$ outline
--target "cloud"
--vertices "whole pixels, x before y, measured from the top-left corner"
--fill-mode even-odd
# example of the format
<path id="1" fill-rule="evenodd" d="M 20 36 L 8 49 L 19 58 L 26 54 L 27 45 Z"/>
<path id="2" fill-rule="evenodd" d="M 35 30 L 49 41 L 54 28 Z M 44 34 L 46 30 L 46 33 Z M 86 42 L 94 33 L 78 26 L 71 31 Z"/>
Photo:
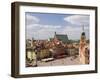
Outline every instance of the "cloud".
<path id="1" fill-rule="evenodd" d="M 84 30 L 86 34 L 86 37 L 89 38 L 89 24 L 88 26 L 89 22 L 89 16 L 81 15 L 75 15 L 69 16 L 64 18 L 64 20 L 70 23 L 71 24 L 76 24 L 73 26 L 78 25 L 78 27 L 73 27 L 72 25 L 65 25 L 67 26 L 57 25 L 43 24 L 41 23 L 40 25 L 41 19 L 38 18 L 38 17 L 30 15 L 31 14 L 27 14 L 26 17 L 26 38 L 32 39 L 30 38 L 34 37 L 36 39 L 45 39 L 52 38 L 54 37 L 54 33 L 56 30 L 57 34 L 67 34 L 69 39 L 80 39 L 80 36 L 82 32 L 82 27 L 79 27 L 81 25 L 85 25 Z"/>
<path id="2" fill-rule="evenodd" d="M 27 14 L 26 17 L 26 38 L 30 38 L 30 40 L 33 36 L 35 39 L 49 39 L 47 38 L 53 37 L 54 33 L 56 30 L 57 29 L 62 27 L 59 25 L 54 25 L 50 24 L 52 25 L 44 24 L 40 24 L 40 22 L 41 22 L 39 18 L 35 16 L 30 15 L 32 14 Z"/>
<path id="3" fill-rule="evenodd" d="M 71 24 L 80 25 L 85 25 L 85 26 L 89 25 L 89 16 L 87 15 L 73 15 L 71 16 L 65 17 L 64 20 L 71 23 Z"/>
<path id="4" fill-rule="evenodd" d="M 82 32 L 82 28 L 81 27 L 77 27 L 65 26 L 66 27 L 61 26 L 64 28 L 49 28 L 51 27 L 47 28 L 40 28 L 40 29 L 37 27 L 36 26 L 33 30 L 32 27 L 29 31 L 28 29 L 27 36 L 29 38 L 35 37 L 33 38 L 38 39 L 44 39 L 53 38 L 54 37 L 54 33 L 56 30 L 57 34 L 67 34 L 69 39 L 73 39 L 73 40 L 77 39 L 75 40 L 80 39 L 81 34 Z M 90 28 L 86 27 L 83 29 L 85 30 L 86 38 L 89 39 L 89 29 Z M 36 28 L 38 29 L 35 29 Z"/>
<path id="5" fill-rule="evenodd" d="M 41 20 L 40 19 L 36 17 L 29 14 L 27 14 L 25 18 L 26 18 L 26 25 L 31 25 L 35 23 L 37 23 Z"/>
<path id="6" fill-rule="evenodd" d="M 27 28 L 33 28 L 33 29 L 37 27 L 40 28 L 51 28 L 56 29 L 57 28 L 61 28 L 61 26 L 59 25 L 53 25 L 43 24 L 35 23 L 37 24 L 32 24 L 27 26 Z"/>
<path id="7" fill-rule="evenodd" d="M 62 27 L 59 25 L 52 25 L 38 24 L 31 24 L 33 25 L 28 25 L 26 28 L 26 30 L 27 38 L 31 38 L 34 37 L 36 39 L 47 39 L 53 37 L 54 37 L 54 32 L 58 30 L 58 29 Z"/>
<path id="8" fill-rule="evenodd" d="M 57 25 L 41 25 L 41 27 L 46 28 L 51 28 L 56 29 L 57 28 L 61 28 L 61 26 Z"/>
<path id="9" fill-rule="evenodd" d="M 54 34 L 55 30 L 53 29 L 40 29 L 42 30 L 38 30 L 35 34 L 35 38 L 38 39 L 47 39 L 55 37 L 54 36 Z"/>
<path id="10" fill-rule="evenodd" d="M 72 24 L 72 26 L 70 25 L 65 27 L 63 30 L 61 30 L 63 34 L 67 34 L 70 40 L 71 39 L 80 39 L 81 34 L 83 30 L 82 29 L 82 25 L 84 25 L 84 29 L 86 36 L 87 39 L 89 39 L 89 16 L 87 15 L 72 15 L 64 18 L 65 21 L 70 23 L 71 24 Z M 74 27 L 74 26 L 78 26 L 79 27 Z"/>
<path id="11" fill-rule="evenodd" d="M 63 29 L 61 29 L 59 33 L 62 34 L 67 34 L 69 39 L 76 40 L 80 39 L 81 34 L 82 32 L 82 28 L 80 27 L 75 27 L 68 26 L 64 27 Z M 86 27 L 84 29 L 86 36 L 87 39 L 89 39 L 89 29 L 90 28 Z"/>

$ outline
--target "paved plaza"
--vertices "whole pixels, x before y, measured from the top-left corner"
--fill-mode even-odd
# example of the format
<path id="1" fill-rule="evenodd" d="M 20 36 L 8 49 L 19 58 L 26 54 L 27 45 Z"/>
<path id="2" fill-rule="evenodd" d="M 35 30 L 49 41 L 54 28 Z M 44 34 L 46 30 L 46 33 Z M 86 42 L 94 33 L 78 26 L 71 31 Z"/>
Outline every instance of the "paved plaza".
<path id="1" fill-rule="evenodd" d="M 72 57 L 67 57 L 59 59 L 56 59 L 52 61 L 46 62 L 38 61 L 37 63 L 39 67 L 42 66 L 55 66 L 68 65 L 76 65 L 80 64 L 79 61 L 79 57 L 77 56 L 70 56 Z"/>

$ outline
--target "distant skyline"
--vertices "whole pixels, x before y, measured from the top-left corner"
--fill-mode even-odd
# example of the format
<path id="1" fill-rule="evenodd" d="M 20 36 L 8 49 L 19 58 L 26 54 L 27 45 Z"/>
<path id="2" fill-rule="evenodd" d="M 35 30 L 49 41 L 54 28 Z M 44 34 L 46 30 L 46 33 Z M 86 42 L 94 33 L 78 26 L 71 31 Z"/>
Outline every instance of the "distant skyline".
<path id="1" fill-rule="evenodd" d="M 41 40 L 51 38 L 55 37 L 54 36 L 55 31 L 58 34 L 67 34 L 69 39 L 75 40 L 79 40 L 82 32 L 82 26 L 84 26 L 84 30 L 86 35 L 86 38 L 89 39 L 89 28 L 90 18 L 89 20 L 90 16 L 89 15 L 73 14 L 63 14 L 47 13 L 37 13 L 29 12 L 25 12 L 25 18 L 26 34 L 26 39 L 33 39 L 31 38 L 38 39 L 43 39 Z"/>

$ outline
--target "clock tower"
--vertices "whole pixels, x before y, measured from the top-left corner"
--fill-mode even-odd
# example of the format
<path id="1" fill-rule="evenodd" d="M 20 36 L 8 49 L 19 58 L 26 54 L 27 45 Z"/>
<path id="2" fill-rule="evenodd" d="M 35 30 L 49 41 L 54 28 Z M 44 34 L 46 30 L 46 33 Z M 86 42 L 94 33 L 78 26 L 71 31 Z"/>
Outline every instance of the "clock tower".
<path id="1" fill-rule="evenodd" d="M 80 37 L 79 50 L 79 55 L 80 63 L 82 64 L 86 64 L 86 59 L 85 54 L 86 56 L 86 50 L 85 52 L 86 48 L 86 36 L 84 30 L 84 25 L 82 28 L 81 39 Z"/>

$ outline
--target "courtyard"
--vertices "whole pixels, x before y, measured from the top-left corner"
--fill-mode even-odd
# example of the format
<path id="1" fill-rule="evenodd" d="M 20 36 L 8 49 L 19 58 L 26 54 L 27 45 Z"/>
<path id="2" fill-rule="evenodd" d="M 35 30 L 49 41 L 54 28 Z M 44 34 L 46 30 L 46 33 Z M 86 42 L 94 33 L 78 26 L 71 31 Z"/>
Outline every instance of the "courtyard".
<path id="1" fill-rule="evenodd" d="M 76 56 L 72 56 L 59 59 L 54 59 L 56 60 L 46 62 L 40 61 L 37 62 L 37 66 L 41 67 L 44 66 L 55 66 L 68 65 L 76 65 L 80 64 L 79 61 L 80 63 L 78 55 Z"/>

